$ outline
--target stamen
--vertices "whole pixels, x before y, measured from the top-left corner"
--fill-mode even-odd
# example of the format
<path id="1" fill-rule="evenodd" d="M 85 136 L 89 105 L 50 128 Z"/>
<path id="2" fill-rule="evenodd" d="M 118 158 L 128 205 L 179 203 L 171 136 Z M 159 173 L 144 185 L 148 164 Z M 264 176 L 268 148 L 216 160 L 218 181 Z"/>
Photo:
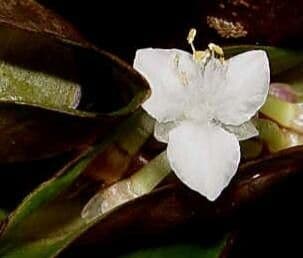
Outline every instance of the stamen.
<path id="1" fill-rule="evenodd" d="M 195 48 L 193 43 L 197 32 L 196 29 L 193 28 L 191 29 L 190 30 L 187 37 L 188 44 L 191 46 L 193 54 L 196 52 Z"/>
<path id="2" fill-rule="evenodd" d="M 187 39 L 187 40 L 189 44 L 192 44 L 195 38 L 196 34 L 196 29 L 195 28 L 191 28 L 188 34 Z"/>
<path id="3" fill-rule="evenodd" d="M 193 53 L 193 57 L 196 62 L 198 63 L 202 63 L 206 61 L 210 56 L 210 52 L 207 50 L 205 51 L 196 51 Z"/>
<path id="4" fill-rule="evenodd" d="M 182 71 L 180 71 L 179 75 L 179 79 L 181 83 L 183 86 L 187 86 L 189 83 L 188 78 L 186 72 Z"/>
<path id="5" fill-rule="evenodd" d="M 193 59 L 198 63 L 202 63 L 205 59 L 209 57 L 209 52 L 208 50 L 204 51 L 197 51 L 193 43 L 197 33 L 196 29 L 192 28 L 189 32 L 187 38 L 188 44 L 191 46 L 193 54 Z"/>
<path id="6" fill-rule="evenodd" d="M 179 54 L 176 54 L 173 58 L 173 66 L 176 70 L 180 81 L 183 86 L 187 86 L 189 83 L 187 76 L 187 73 L 179 69 L 181 68 L 179 66 L 180 62 L 180 58 Z"/>
<path id="7" fill-rule="evenodd" d="M 220 61 L 222 62 L 220 63 L 224 63 L 225 59 L 224 58 L 224 53 L 223 49 L 219 46 L 213 43 L 209 43 L 208 46 L 209 50 L 211 51 L 213 56 L 217 55 L 218 56 Z"/>
<path id="8" fill-rule="evenodd" d="M 208 45 L 208 49 L 207 49 L 204 51 L 199 50 L 197 51 L 193 43 L 196 36 L 197 32 L 195 28 L 191 28 L 189 32 L 187 38 L 188 43 L 191 47 L 193 54 L 193 59 L 198 63 L 204 63 L 204 65 L 211 56 L 218 58 L 222 62 L 220 63 L 224 63 L 224 53 L 223 49 L 219 46 L 213 43 L 209 43 Z"/>
<path id="9" fill-rule="evenodd" d="M 223 49 L 219 46 L 213 43 L 209 43 L 208 48 L 215 53 L 220 56 L 224 56 L 224 54 Z"/>

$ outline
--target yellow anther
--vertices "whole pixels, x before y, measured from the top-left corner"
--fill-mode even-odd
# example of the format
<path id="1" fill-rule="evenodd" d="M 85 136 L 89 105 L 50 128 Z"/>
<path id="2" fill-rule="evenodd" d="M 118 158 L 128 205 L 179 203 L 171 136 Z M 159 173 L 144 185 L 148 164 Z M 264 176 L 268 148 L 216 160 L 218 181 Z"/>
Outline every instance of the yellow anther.
<path id="1" fill-rule="evenodd" d="M 219 46 L 213 43 L 210 43 L 208 46 L 208 48 L 216 54 L 220 56 L 221 57 L 225 56 L 224 55 L 224 52 L 222 48 Z"/>
<path id="2" fill-rule="evenodd" d="M 193 54 L 197 51 L 196 50 L 193 43 L 194 40 L 196 35 L 196 29 L 193 28 L 191 29 L 190 30 L 187 37 L 188 44 L 191 46 Z"/>
<path id="3" fill-rule="evenodd" d="M 193 53 L 193 57 L 195 61 L 199 63 L 206 59 L 208 57 L 209 53 L 209 51 L 196 51 Z"/>
<path id="4" fill-rule="evenodd" d="M 187 39 L 187 40 L 189 44 L 193 44 L 193 42 L 195 38 L 197 32 L 196 29 L 192 28 L 192 30 L 191 28 L 188 34 Z"/>

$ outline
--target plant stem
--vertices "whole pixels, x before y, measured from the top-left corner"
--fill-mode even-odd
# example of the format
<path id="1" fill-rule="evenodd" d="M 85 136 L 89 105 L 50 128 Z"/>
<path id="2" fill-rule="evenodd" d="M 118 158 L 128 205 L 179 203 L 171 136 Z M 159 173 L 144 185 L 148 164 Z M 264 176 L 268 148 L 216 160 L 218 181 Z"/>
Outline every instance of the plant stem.
<path id="1" fill-rule="evenodd" d="M 93 196 L 84 208 L 81 215 L 83 218 L 89 222 L 101 216 L 119 206 L 129 201 L 151 192 L 171 171 L 169 164 L 166 157 L 166 152 L 163 152 L 160 154 L 137 172 L 128 178 L 118 182 L 109 187 L 105 189 Z"/>

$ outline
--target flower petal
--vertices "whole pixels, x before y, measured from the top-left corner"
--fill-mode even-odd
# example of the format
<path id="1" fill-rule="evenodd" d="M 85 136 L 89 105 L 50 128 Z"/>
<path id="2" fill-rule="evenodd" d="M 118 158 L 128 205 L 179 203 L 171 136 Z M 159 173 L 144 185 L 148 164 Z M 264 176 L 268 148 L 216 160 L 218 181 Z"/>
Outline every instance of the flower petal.
<path id="1" fill-rule="evenodd" d="M 171 130 L 177 126 L 177 122 L 172 122 L 160 123 L 156 122 L 155 124 L 154 131 L 154 137 L 159 141 L 164 143 L 168 143 L 169 137 L 169 133 Z"/>
<path id="2" fill-rule="evenodd" d="M 168 159 L 172 168 L 181 181 L 183 181 L 187 186 L 203 195 L 212 201 L 218 197 L 222 191 L 229 183 L 237 170 L 240 159 L 240 149 L 238 140 L 234 135 L 217 126 L 196 124 L 189 122 L 184 122 L 179 126 L 172 130 L 169 135 L 169 141 L 167 151 Z"/>
<path id="3" fill-rule="evenodd" d="M 259 133 L 255 126 L 254 125 L 250 119 L 249 121 L 248 121 L 244 123 L 239 126 L 235 126 L 229 125 L 225 126 L 224 124 L 223 128 L 225 129 L 229 132 L 234 134 L 237 138 L 239 142 L 240 141 L 246 140 L 259 135 Z"/>
<path id="4" fill-rule="evenodd" d="M 256 50 L 243 53 L 232 58 L 227 61 L 227 66 L 225 86 L 216 94 L 213 105 L 215 109 L 215 117 L 223 123 L 233 125 L 239 125 L 250 119 L 264 103 L 268 94 L 270 77 L 269 61 L 265 52 L 260 50 Z"/>
<path id="5" fill-rule="evenodd" d="M 159 122 L 166 122 L 171 121 L 180 116 L 182 116 L 185 105 L 190 101 L 190 97 L 195 94 L 194 90 L 201 81 L 201 74 L 200 67 L 193 60 L 192 55 L 184 51 L 173 49 L 169 50 L 161 49 L 149 49 L 141 49 L 136 52 L 136 56 L 134 62 L 134 68 L 140 72 L 145 77 L 149 83 L 152 91 L 151 97 L 142 105 L 145 110 Z"/>

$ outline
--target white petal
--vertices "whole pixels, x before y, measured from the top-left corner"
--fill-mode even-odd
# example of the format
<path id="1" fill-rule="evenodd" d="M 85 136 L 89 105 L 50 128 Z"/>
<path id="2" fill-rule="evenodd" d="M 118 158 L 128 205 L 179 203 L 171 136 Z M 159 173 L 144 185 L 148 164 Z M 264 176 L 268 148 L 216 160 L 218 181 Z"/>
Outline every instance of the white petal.
<path id="1" fill-rule="evenodd" d="M 206 98 L 205 100 L 209 102 L 212 102 L 214 97 L 221 94 L 222 88 L 224 88 L 226 84 L 227 65 L 226 64 L 222 64 L 222 62 L 216 58 L 213 57 L 209 60 L 208 60 L 205 66 L 203 73 L 203 87 L 204 89 L 203 94 Z"/>
<path id="2" fill-rule="evenodd" d="M 155 138 L 159 141 L 164 143 L 168 143 L 169 136 L 169 132 L 174 128 L 178 125 L 177 124 L 176 122 L 172 122 L 160 123 L 156 122 L 155 124 L 154 133 Z"/>
<path id="3" fill-rule="evenodd" d="M 169 50 L 161 49 L 141 49 L 136 52 L 136 56 L 134 62 L 134 68 L 140 72 L 145 77 L 149 83 L 152 91 L 151 97 L 142 105 L 145 110 L 159 122 L 163 122 L 172 121 L 183 114 L 184 107 L 189 102 L 192 95 L 196 93 L 194 90 L 201 81 L 201 74 L 200 67 L 193 60 L 192 55 L 184 51 L 173 49 Z"/>
<path id="4" fill-rule="evenodd" d="M 219 127 L 210 125 L 203 125 L 186 122 L 171 131 L 169 135 L 169 141 L 167 151 L 168 159 L 172 168 L 180 179 L 190 188 L 198 192 L 212 201 L 218 197 L 222 191 L 229 183 L 237 170 L 240 159 L 240 152 L 239 143 L 236 137 Z"/>
<path id="5" fill-rule="evenodd" d="M 259 135 L 259 133 L 255 126 L 254 125 L 250 119 L 249 121 L 248 121 L 244 123 L 239 126 L 233 126 L 231 125 L 223 126 L 227 131 L 236 135 L 237 139 L 240 141 L 246 140 Z"/>
<path id="6" fill-rule="evenodd" d="M 215 117 L 223 123 L 233 125 L 239 125 L 250 119 L 264 103 L 268 94 L 270 77 L 269 61 L 265 52 L 260 50 L 256 50 L 243 53 L 232 58 L 227 61 L 227 68 L 225 86 L 215 95 L 215 103 L 213 103 L 215 110 Z"/>

